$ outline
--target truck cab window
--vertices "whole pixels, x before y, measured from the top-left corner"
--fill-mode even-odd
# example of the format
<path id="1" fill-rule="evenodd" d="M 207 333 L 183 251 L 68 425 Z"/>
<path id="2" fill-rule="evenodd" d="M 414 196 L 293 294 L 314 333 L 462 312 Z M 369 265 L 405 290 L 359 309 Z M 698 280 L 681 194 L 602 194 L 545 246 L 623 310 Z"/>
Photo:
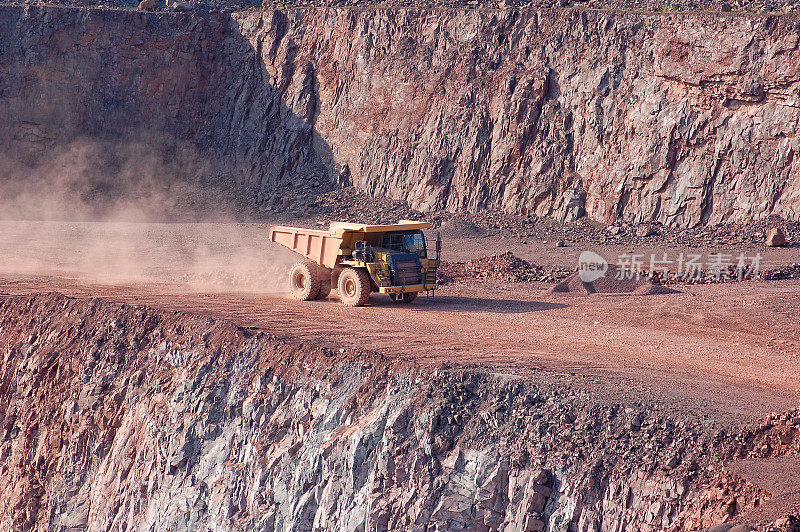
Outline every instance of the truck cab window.
<path id="1" fill-rule="evenodd" d="M 403 234 L 403 247 L 405 251 L 415 253 L 422 258 L 426 258 L 427 256 L 424 236 L 422 232 L 412 232 Z"/>
<path id="2" fill-rule="evenodd" d="M 426 248 L 424 236 L 421 231 L 411 231 L 407 232 L 396 232 L 386 233 L 383 238 L 382 247 L 394 251 L 399 251 L 403 252 L 414 253 L 423 258 L 427 258 Z"/>
<path id="3" fill-rule="evenodd" d="M 387 249 L 395 251 L 403 251 L 403 236 L 399 233 L 388 233 L 384 235 L 382 246 Z"/>

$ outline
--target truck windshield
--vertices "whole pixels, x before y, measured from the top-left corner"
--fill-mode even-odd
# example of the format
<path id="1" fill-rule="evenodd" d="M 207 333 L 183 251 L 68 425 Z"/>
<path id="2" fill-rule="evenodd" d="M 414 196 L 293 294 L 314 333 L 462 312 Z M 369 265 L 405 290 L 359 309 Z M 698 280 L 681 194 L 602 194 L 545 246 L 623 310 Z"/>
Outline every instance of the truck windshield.
<path id="1" fill-rule="evenodd" d="M 424 234 L 420 231 L 411 231 L 409 232 L 396 232 L 386 233 L 383 238 L 382 246 L 393 251 L 400 251 L 414 253 L 423 258 L 427 258 L 426 248 Z"/>

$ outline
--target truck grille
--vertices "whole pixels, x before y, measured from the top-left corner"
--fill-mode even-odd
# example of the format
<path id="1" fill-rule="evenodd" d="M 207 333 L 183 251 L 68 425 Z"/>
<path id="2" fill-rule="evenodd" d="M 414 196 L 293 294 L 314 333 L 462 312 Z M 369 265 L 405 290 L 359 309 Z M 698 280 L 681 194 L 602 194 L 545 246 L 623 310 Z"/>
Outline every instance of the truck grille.
<path id="1" fill-rule="evenodd" d="M 421 263 L 418 257 L 414 254 L 392 255 L 394 284 L 397 286 L 404 286 L 420 284 L 422 283 Z"/>

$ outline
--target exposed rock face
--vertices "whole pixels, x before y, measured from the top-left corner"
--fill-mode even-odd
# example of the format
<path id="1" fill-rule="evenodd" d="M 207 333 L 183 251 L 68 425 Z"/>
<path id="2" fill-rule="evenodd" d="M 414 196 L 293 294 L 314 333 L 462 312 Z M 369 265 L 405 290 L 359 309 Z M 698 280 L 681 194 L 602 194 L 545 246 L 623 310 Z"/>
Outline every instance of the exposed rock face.
<path id="1" fill-rule="evenodd" d="M 45 214 L 81 215 L 81 207 L 93 214 L 95 204 L 119 202 L 122 208 L 139 207 L 156 216 L 211 190 L 212 202 L 234 195 L 256 202 L 277 189 L 291 197 L 292 188 L 319 190 L 333 165 L 328 148 L 314 139 L 313 127 L 286 107 L 279 91 L 270 84 L 250 42 L 244 39 L 229 14 L 163 14 L 4 6 L 0 8 L 0 193 L 0 215 L 8 198 L 20 196 L 23 207 L 11 212 L 18 217 L 53 205 Z M 299 99 L 291 104 L 300 109 Z M 294 65 L 287 64 L 289 76 Z"/>
<path id="2" fill-rule="evenodd" d="M 689 530 L 727 519 L 769 495 L 718 468 L 722 457 L 758 450 L 760 455 L 798 453 L 800 413 L 794 412 L 726 444 L 696 423 L 652 408 L 601 404 L 586 395 L 550 385 L 543 373 L 530 383 L 459 371 L 432 372 L 365 352 L 335 351 L 242 330 L 224 321 L 52 295 L 0 298 L 0 528 L 11 530 L 155 529 L 164 530 L 542 530 Z"/>
<path id="3" fill-rule="evenodd" d="M 256 201 L 279 206 L 288 184 L 312 191 L 342 177 L 368 193 L 406 200 L 418 210 L 469 210 L 494 209 L 571 219 L 586 214 L 598 221 L 658 221 L 674 226 L 749 220 L 775 214 L 791 219 L 800 218 L 800 180 L 795 132 L 800 114 L 800 30 L 794 17 L 620 14 L 611 12 L 510 10 L 323 9 L 220 14 L 144 14 L 7 7 L 0 8 L 0 114 L 7 154 L 24 153 L 41 164 L 42 147 L 67 146 L 77 138 L 132 140 L 130 130 L 187 142 L 202 160 L 215 162 L 215 174 Z"/>
<path id="4" fill-rule="evenodd" d="M 244 35 L 262 44 L 263 58 L 272 77 L 279 78 L 286 50 L 297 49 L 296 63 L 313 65 L 320 106 L 315 126 L 341 163 L 348 163 L 355 185 L 374 194 L 403 198 L 419 209 L 477 210 L 491 208 L 569 218 L 586 211 L 591 218 L 607 222 L 619 218 L 681 226 L 757 218 L 773 212 L 791 218 L 800 217 L 800 185 L 794 131 L 798 118 L 798 31 L 794 19 L 698 16 L 647 16 L 615 13 L 509 11 L 493 12 L 345 11 L 268 13 L 259 18 L 240 16 Z"/>

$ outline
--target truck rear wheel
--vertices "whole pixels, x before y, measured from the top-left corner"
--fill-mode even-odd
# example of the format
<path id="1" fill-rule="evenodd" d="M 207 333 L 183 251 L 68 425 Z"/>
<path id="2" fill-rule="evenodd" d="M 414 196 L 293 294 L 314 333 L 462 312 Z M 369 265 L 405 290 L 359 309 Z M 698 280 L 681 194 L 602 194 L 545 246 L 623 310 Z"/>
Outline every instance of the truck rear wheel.
<path id="1" fill-rule="evenodd" d="M 339 274 L 338 287 L 339 296 L 343 304 L 347 306 L 355 307 L 364 305 L 368 299 L 371 291 L 370 276 L 365 270 L 347 267 Z"/>
<path id="2" fill-rule="evenodd" d="M 309 261 L 297 262 L 291 269 L 289 276 L 290 288 L 292 295 L 297 299 L 301 301 L 311 300 L 317 298 L 320 291 L 320 283 L 319 269 L 316 263 Z"/>
<path id="3" fill-rule="evenodd" d="M 410 303 L 416 299 L 418 293 L 414 292 L 408 292 L 403 294 L 403 299 L 398 299 L 397 294 L 389 294 L 389 296 L 392 301 L 393 302 L 401 304 L 406 303 Z"/>

